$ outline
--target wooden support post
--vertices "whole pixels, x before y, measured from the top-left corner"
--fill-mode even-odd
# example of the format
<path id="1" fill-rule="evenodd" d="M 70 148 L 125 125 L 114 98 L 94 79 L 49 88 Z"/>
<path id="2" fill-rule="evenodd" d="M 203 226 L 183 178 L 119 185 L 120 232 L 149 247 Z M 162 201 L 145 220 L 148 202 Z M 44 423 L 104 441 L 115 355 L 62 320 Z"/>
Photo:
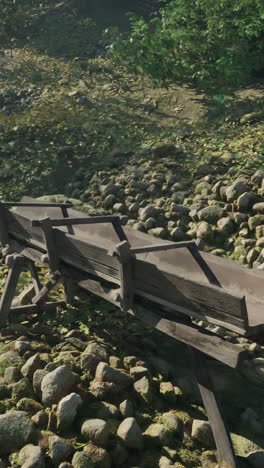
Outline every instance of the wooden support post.
<path id="1" fill-rule="evenodd" d="M 207 364 L 205 355 L 201 352 L 189 346 L 188 346 L 191 355 L 193 370 L 195 374 L 206 412 L 211 425 L 214 437 L 220 460 L 219 468 L 237 468 L 237 464 L 232 442 L 221 413 L 220 405 L 214 391 Z"/>
<path id="2" fill-rule="evenodd" d="M 39 222 L 44 234 L 46 244 L 49 263 L 49 266 L 52 271 L 56 271 L 58 269 L 59 265 L 59 260 L 57 256 L 56 246 L 55 243 L 55 239 L 53 235 L 52 224 L 50 218 L 46 218 L 39 221 Z"/>
<path id="3" fill-rule="evenodd" d="M 125 311 L 127 311 L 132 308 L 134 292 L 133 287 L 132 261 L 133 258 L 128 241 L 125 240 L 116 246 L 114 251 L 109 251 L 109 254 L 115 256 L 118 260 L 120 279 L 120 308 Z"/>
<path id="4" fill-rule="evenodd" d="M 62 204 L 61 208 L 62 214 L 64 218 L 69 218 L 68 209 L 68 203 L 66 200 L 65 205 Z M 68 233 L 74 235 L 74 230 L 72 226 L 73 225 L 68 225 L 70 226 L 67 226 Z"/>
<path id="5" fill-rule="evenodd" d="M 128 241 L 127 237 L 123 229 L 122 224 L 120 219 L 118 218 L 117 220 L 112 223 L 115 231 L 118 236 L 120 241 Z"/>
<path id="6" fill-rule="evenodd" d="M 73 279 L 65 277 L 63 277 L 64 290 L 65 294 L 65 300 L 66 304 L 70 304 L 73 302 L 75 294 L 77 287 L 76 283 Z"/>
<path id="7" fill-rule="evenodd" d="M 20 274 L 24 265 L 24 257 L 20 255 L 15 255 L 7 257 L 7 262 L 9 269 L 9 271 L 0 303 L 0 327 L 5 326 L 10 311 L 13 298 L 14 298 L 15 292 Z"/>
<path id="8" fill-rule="evenodd" d="M 30 272 L 32 281 L 34 288 L 36 294 L 39 294 L 42 288 L 42 285 L 40 281 L 37 269 L 33 261 L 29 259 L 26 259 L 26 263 Z M 42 299 L 41 298 L 38 302 L 38 306 L 40 307 L 44 307 L 45 303 L 46 302 Z"/>
<path id="9" fill-rule="evenodd" d="M 4 246 L 8 244 L 8 237 L 7 218 L 7 210 L 1 202 L 0 203 L 0 243 Z"/>

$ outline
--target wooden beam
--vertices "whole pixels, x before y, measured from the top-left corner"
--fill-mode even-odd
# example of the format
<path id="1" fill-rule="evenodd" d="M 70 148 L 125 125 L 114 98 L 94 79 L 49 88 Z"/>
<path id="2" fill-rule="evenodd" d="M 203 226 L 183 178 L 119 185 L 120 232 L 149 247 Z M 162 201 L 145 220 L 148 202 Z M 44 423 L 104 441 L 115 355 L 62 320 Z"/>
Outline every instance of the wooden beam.
<path id="1" fill-rule="evenodd" d="M 136 317 L 145 323 L 157 329 L 167 335 L 179 341 L 192 346 L 197 349 L 222 362 L 232 368 L 237 368 L 243 360 L 247 359 L 248 355 L 246 351 L 241 347 L 225 341 L 220 337 L 207 330 L 201 328 L 193 324 L 187 324 L 172 316 L 171 319 L 162 317 L 163 311 L 159 309 L 159 313 L 152 311 L 156 308 L 147 308 L 139 304 L 136 297 L 133 303 L 133 309 L 127 312 Z M 107 287 L 99 282 L 92 278 L 87 278 L 78 281 L 78 285 L 82 288 L 91 292 L 105 299 L 120 308 L 119 294 L 119 290 Z"/>
<path id="2" fill-rule="evenodd" d="M 217 278 L 214 274 L 212 270 L 201 255 L 196 245 L 194 246 L 189 246 L 188 249 L 191 254 L 196 261 L 199 265 L 205 275 L 210 283 L 216 286 L 221 287 L 221 285 Z"/>
<path id="3" fill-rule="evenodd" d="M 37 269 L 35 264 L 32 260 L 28 259 L 26 259 L 28 268 L 30 272 L 32 281 L 34 288 L 36 294 L 39 294 L 42 288 L 42 285 L 40 281 Z M 44 301 L 41 299 L 39 299 L 38 303 L 40 307 L 43 307 L 44 305 Z"/>
<path id="4" fill-rule="evenodd" d="M 4 206 L 9 207 L 59 207 L 57 208 L 65 207 L 70 208 L 73 206 L 71 202 L 63 203 L 58 203 L 38 202 L 1 202 Z"/>
<path id="5" fill-rule="evenodd" d="M 219 466 L 223 468 L 238 468 L 234 451 L 230 436 L 224 421 L 220 404 L 214 390 L 212 381 L 208 369 L 205 355 L 199 351 L 189 347 L 191 355 L 193 371 L 196 377 L 199 388 L 207 415 L 212 429 L 220 460 Z"/>
<path id="6" fill-rule="evenodd" d="M 132 247 L 131 250 L 135 255 L 138 254 L 153 252 L 157 252 L 167 250 L 172 250 L 180 248 L 188 248 L 191 246 L 196 246 L 195 242 L 193 241 L 188 241 L 184 242 L 178 242 L 173 244 L 169 243 L 140 246 L 141 247 Z"/>
<path id="7" fill-rule="evenodd" d="M 56 227 L 60 227 L 65 226 L 90 224 L 103 223 L 113 223 L 120 219 L 119 218 L 118 216 L 114 216 L 108 215 L 110 216 L 98 216 L 83 218 L 66 218 L 50 219 L 51 226 Z M 36 227 L 40 226 L 40 221 L 42 220 L 32 220 L 31 223 L 32 227 Z"/>
<path id="8" fill-rule="evenodd" d="M 117 218 L 119 219 L 113 222 L 113 227 L 121 243 L 123 241 L 129 242 L 128 241 L 127 237 L 122 227 L 122 225 L 119 218 Z"/>
<path id="9" fill-rule="evenodd" d="M 25 260 L 23 256 L 19 255 L 15 255 L 13 256 L 9 256 L 8 261 L 8 265 L 9 269 L 3 292 L 0 303 L 0 327 L 5 326 L 10 310 L 12 301 L 15 295 L 15 292 L 20 274 L 24 265 Z"/>
<path id="10" fill-rule="evenodd" d="M 62 276 L 60 272 L 56 272 L 54 276 L 49 280 L 45 286 L 43 286 L 41 290 L 33 297 L 32 302 L 33 304 L 37 304 L 46 299 L 46 298 L 48 294 L 51 290 L 62 278 Z"/>
<path id="11" fill-rule="evenodd" d="M 132 266 L 133 257 L 132 257 L 129 243 L 125 240 L 116 246 L 114 254 L 117 259 L 119 264 L 120 284 L 120 305 L 122 310 L 126 311 L 132 308 L 134 293 Z"/>
<path id="12" fill-rule="evenodd" d="M 136 304 L 130 313 L 147 324 L 152 326 L 160 331 L 173 338 L 184 343 L 192 346 L 202 352 L 222 362 L 232 368 L 237 368 L 243 360 L 248 359 L 248 353 L 240 347 L 231 343 L 225 341 L 220 337 L 212 333 L 197 326 L 181 323 L 177 319 L 173 317 L 169 320 L 166 318 L 162 318 L 162 311 L 158 314 L 149 309 Z"/>
<path id="13" fill-rule="evenodd" d="M 56 240 L 55 239 L 54 233 L 52 229 L 52 224 L 50 218 L 47 218 L 40 220 L 40 226 L 43 232 L 46 244 L 47 251 L 50 269 L 53 271 L 57 270 L 59 266 L 59 258 L 57 254 Z"/>
<path id="14" fill-rule="evenodd" d="M 0 242 L 2 245 L 3 246 L 7 245 L 9 243 L 8 224 L 8 219 L 7 214 L 8 214 L 7 210 L 2 202 L 0 202 Z"/>
<path id="15" fill-rule="evenodd" d="M 15 314 L 13 315 L 28 313 L 39 313 L 40 309 L 38 305 L 39 304 L 28 304 L 28 305 L 12 307 L 10 309 L 10 314 Z M 46 302 L 43 308 L 43 310 L 45 310 L 49 312 L 55 311 L 57 307 L 66 307 L 66 305 L 65 301 L 57 301 L 55 302 Z"/>

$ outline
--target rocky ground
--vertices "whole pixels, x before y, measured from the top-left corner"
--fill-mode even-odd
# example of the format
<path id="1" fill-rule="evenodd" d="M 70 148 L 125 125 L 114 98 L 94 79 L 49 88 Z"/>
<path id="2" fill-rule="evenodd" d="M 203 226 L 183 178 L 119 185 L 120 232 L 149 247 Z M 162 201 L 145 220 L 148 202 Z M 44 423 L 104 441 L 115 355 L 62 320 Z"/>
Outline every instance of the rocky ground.
<path id="1" fill-rule="evenodd" d="M 263 86 L 243 90 L 227 109 L 212 109 L 204 96 L 187 86 L 164 89 L 139 81 L 134 75 L 105 58 L 105 41 L 93 20 L 79 17 L 61 3 L 40 13 L 41 29 L 37 27 L 31 39 L 33 49 L 14 50 L 12 59 L 8 54 L 0 58 L 0 199 L 19 200 L 23 194 L 53 201 L 71 200 L 76 209 L 92 214 L 126 214 L 129 225 L 148 234 L 175 241 L 197 239 L 204 250 L 233 260 L 249 268 L 264 269 L 264 205 Z M 41 468 L 53 466 L 63 468 L 217 468 L 217 456 L 210 427 L 189 364 L 185 346 L 146 327 L 98 299 L 79 294 L 74 305 L 51 316 L 45 313 L 14 317 L 6 329 L 1 330 L 0 343 L 0 468 Z M 264 468 L 264 413 L 263 409 L 264 346 L 215 327 L 211 327 L 216 333 L 248 351 L 248 358 L 240 369 L 234 371 L 211 359 L 208 364 L 229 425 L 241 468 Z M 23 274 L 19 288 L 21 304 L 30 298 L 29 278 Z M 2 289 L 7 272 L 4 262 L 1 267 L 0 284 Z M 51 299 L 61 298 L 62 292 L 61 287 L 52 294 Z M 48 272 L 41 271 L 44 280 Z"/>
<path id="2" fill-rule="evenodd" d="M 54 465 L 62 468 L 108 467 L 211 468 L 217 467 L 217 457 L 211 431 L 190 370 L 184 346 L 139 324 L 132 318 L 125 317 L 111 306 L 99 306 L 95 299 L 80 296 L 72 310 L 58 311 L 56 316 L 22 316 L 2 332 L 0 363 L 1 376 L 0 389 L 0 429 L 0 450 L 3 466 L 24 467 Z M 201 247 L 215 254 L 231 258 L 250 268 L 264 269 L 263 249 L 264 245 L 264 209 L 263 192 L 264 170 L 244 171 L 233 176 L 229 174 L 230 160 L 224 158 L 198 165 L 192 177 L 185 179 L 177 175 L 181 149 L 170 144 L 146 149 L 134 155 L 116 154 L 106 160 L 105 169 L 92 173 L 83 169 L 77 171 L 65 189 L 65 195 L 43 196 L 41 200 L 60 201 L 69 198 L 77 208 L 92 214 L 105 213 L 128 214 L 128 224 L 149 234 L 171 240 L 200 239 Z M 248 350 L 248 359 L 238 371 L 230 371 L 217 362 L 209 361 L 212 376 L 224 405 L 225 415 L 233 433 L 232 437 L 242 467 L 262 468 L 264 462 L 263 417 L 264 347 L 217 327 L 210 327 L 226 339 Z M 25 292 L 21 292 L 20 301 L 24 300 Z"/>
<path id="3" fill-rule="evenodd" d="M 138 230 L 159 237 L 176 241 L 200 239 L 205 250 L 218 255 L 230 258 L 250 268 L 264 269 L 264 169 L 254 170 L 246 169 L 238 170 L 235 175 L 228 170 L 232 167 L 232 159 L 230 155 L 212 158 L 209 162 L 198 164 L 192 177 L 185 178 L 180 167 L 182 151 L 180 146 L 169 144 L 145 149 L 136 154 L 116 153 L 104 160 L 103 170 L 93 171 L 84 168 L 78 169 L 72 180 L 65 188 L 65 195 L 44 196 L 39 198 L 55 201 L 61 201 L 67 198 L 79 209 L 92 214 L 102 214 L 111 213 L 129 216 L 128 224 Z"/>
<path id="4" fill-rule="evenodd" d="M 80 296 L 74 306 L 65 311 L 57 310 L 56 317 L 44 313 L 40 316 L 26 316 L 14 319 L 8 328 L 1 330 L 0 379 L 0 466 L 4 468 L 9 466 L 29 468 L 58 466 L 62 468 L 108 468 L 112 467 L 177 468 L 217 468 L 217 456 L 211 430 L 188 365 L 188 357 L 184 346 L 161 334 L 144 327 L 132 318 L 124 318 L 122 312 L 97 304 L 99 300 Z M 257 468 L 263 466 L 263 390 L 263 348 L 251 345 L 246 341 L 236 340 L 249 350 L 249 360 L 241 371 L 231 371 L 213 361 L 209 362 L 212 374 L 223 403 L 227 420 L 233 432 L 232 437 L 242 467 Z M 251 362 L 255 362 L 255 373 L 252 372 Z"/>

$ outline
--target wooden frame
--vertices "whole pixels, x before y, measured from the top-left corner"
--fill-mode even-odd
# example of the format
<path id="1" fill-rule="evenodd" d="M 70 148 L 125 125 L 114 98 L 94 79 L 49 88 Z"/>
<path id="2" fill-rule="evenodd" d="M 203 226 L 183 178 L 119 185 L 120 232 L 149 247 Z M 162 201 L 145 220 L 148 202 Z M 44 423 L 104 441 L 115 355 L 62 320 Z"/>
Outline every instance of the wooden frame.
<path id="1" fill-rule="evenodd" d="M 61 279 L 61 276 L 56 276 L 43 287 L 42 286 L 34 262 L 30 259 L 20 254 L 13 254 L 15 255 L 10 255 L 5 259 L 9 269 L 7 278 L 0 302 L 0 327 L 5 327 L 10 313 L 19 313 L 40 311 L 42 308 L 50 310 L 54 310 L 59 305 L 65 305 L 65 301 L 59 301 L 55 303 L 45 301 L 46 296 L 51 288 Z M 21 272 L 26 270 L 25 269 L 29 270 L 31 275 L 32 281 L 36 294 L 32 301 L 32 304 L 21 306 L 12 307 L 12 302 L 15 296 L 15 292 Z"/>
<path id="2" fill-rule="evenodd" d="M 202 398 L 211 424 L 219 455 L 221 468 L 233 468 L 237 466 L 232 444 L 222 416 L 220 406 L 215 394 L 207 366 L 206 355 L 214 358 L 233 368 L 237 368 L 247 355 L 243 349 L 192 323 L 190 316 L 223 326 L 244 335 L 250 331 L 245 295 L 231 292 L 224 288 L 214 270 L 199 251 L 195 242 L 166 243 L 162 242 L 134 245 L 123 228 L 126 217 L 111 216 L 79 217 L 77 212 L 68 212 L 67 204 L 39 204 L 46 207 L 60 208 L 64 217 L 60 218 L 55 212 L 48 211 L 48 216 L 36 220 L 23 214 L 23 208 L 39 205 L 28 201 L 18 204 L 0 204 L 0 238 L 3 243 L 8 243 L 18 254 L 9 260 L 10 271 L 0 305 L 0 321 L 3 326 L 7 318 L 19 273 L 26 263 L 31 272 L 36 293 L 29 307 L 36 310 L 40 307 L 47 307 L 45 300 L 49 291 L 58 281 L 63 280 L 68 302 L 73 299 L 75 287 L 80 287 L 105 299 L 151 326 L 184 343 L 190 348 L 194 370 Z M 170 263 L 157 265 L 147 256 L 169 251 L 181 251 L 186 249 L 204 276 L 204 281 L 186 277 L 177 271 L 176 276 Z M 86 236 L 81 226 L 99 225 L 99 232 L 110 232 L 104 227 L 111 223 L 119 241 L 110 247 L 101 245 L 91 236 Z M 53 279 L 44 286 L 40 284 L 34 263 L 43 263 L 55 272 Z M 18 212 L 9 212 L 8 206 L 16 206 L 22 209 Z M 169 307 L 172 312 L 165 312 L 162 306 Z M 260 334 L 264 329 L 264 324 L 258 328 Z M 151 302 L 146 306 L 146 299 Z"/>

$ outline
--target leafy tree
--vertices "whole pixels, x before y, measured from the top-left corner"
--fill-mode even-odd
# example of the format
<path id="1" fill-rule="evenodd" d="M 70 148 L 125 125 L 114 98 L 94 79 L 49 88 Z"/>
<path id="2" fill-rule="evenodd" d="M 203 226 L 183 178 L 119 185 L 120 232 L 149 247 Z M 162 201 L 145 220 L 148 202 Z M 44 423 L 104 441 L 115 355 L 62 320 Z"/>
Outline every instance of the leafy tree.
<path id="1" fill-rule="evenodd" d="M 178 82 L 189 82 L 214 93 L 216 89 L 224 91 L 238 86 L 246 82 L 253 73 L 264 69 L 264 0 L 173 0 L 162 8 L 157 16 L 149 21 L 134 16 L 130 17 L 131 25 L 131 31 L 128 37 L 119 37 L 113 41 L 111 48 L 114 58 L 127 64 L 133 70 L 150 76 L 154 81 L 165 84 L 171 80 Z"/>
<path id="2" fill-rule="evenodd" d="M 0 5 L 0 49 L 4 49 L 6 48 L 10 49 L 12 54 L 12 49 L 25 37 L 27 29 L 30 23 L 31 19 L 31 8 L 33 4 L 31 0 L 1 0 Z"/>

